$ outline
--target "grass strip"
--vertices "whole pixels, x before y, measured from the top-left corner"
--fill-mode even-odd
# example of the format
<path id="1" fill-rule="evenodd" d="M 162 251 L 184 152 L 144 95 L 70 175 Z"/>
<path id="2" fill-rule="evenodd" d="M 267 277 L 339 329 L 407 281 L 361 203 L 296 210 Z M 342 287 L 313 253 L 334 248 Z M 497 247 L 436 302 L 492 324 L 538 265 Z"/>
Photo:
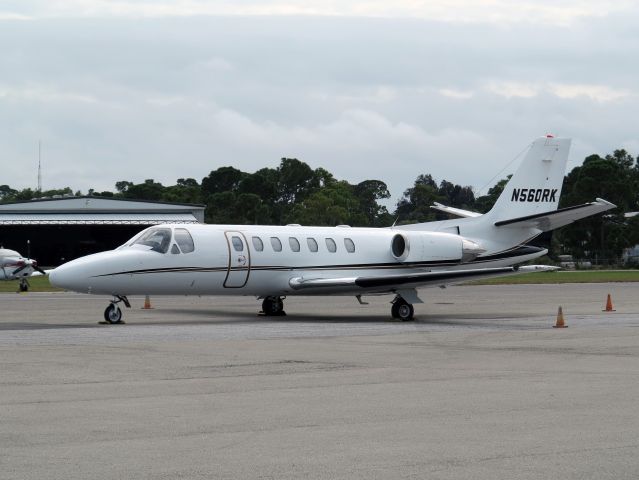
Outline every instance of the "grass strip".
<path id="1" fill-rule="evenodd" d="M 530 273 L 505 277 L 500 277 L 472 282 L 468 282 L 467 285 L 497 285 L 520 284 L 551 284 L 574 283 L 599 283 L 622 282 L 639 282 L 639 270 L 582 270 L 578 271 L 562 271 Z"/>
<path id="2" fill-rule="evenodd" d="M 599 283 L 622 282 L 639 282 L 639 270 L 583 270 L 581 271 L 562 271 L 529 273 L 525 274 L 468 282 L 464 284 L 469 285 L 497 285 L 520 284 L 550 284 L 573 283 Z M 35 292 L 55 292 L 64 290 L 51 286 L 48 276 L 29 277 L 30 291 Z M 0 293 L 14 293 L 18 292 L 19 281 L 0 281 Z"/>
<path id="3" fill-rule="evenodd" d="M 63 289 L 52 287 L 47 276 L 37 276 L 35 277 L 29 277 L 28 280 L 30 286 L 29 289 L 30 292 L 48 292 L 63 291 Z M 10 281 L 0 281 L 0 293 L 16 293 L 19 289 L 19 280 L 12 280 Z"/>

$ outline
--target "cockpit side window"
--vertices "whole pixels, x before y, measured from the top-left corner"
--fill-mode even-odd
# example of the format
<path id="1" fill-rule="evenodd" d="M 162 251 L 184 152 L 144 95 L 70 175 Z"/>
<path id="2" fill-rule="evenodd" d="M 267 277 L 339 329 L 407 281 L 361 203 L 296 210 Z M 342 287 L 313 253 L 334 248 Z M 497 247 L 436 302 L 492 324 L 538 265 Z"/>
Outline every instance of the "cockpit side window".
<path id="1" fill-rule="evenodd" d="M 187 229 L 183 228 L 176 228 L 174 232 L 175 240 L 183 253 L 190 253 L 194 251 L 194 244 L 193 239 L 190 233 Z"/>
<path id="2" fill-rule="evenodd" d="M 133 243 L 134 244 L 150 246 L 152 250 L 161 253 L 167 253 L 171 240 L 171 230 L 167 228 L 154 228 L 149 230 L 137 238 Z"/>

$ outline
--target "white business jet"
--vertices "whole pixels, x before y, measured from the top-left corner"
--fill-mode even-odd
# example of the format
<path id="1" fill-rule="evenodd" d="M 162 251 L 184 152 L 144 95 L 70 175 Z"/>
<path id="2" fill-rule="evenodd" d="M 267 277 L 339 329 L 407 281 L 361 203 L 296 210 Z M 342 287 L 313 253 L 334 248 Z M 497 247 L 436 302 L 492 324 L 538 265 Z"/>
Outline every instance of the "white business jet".
<path id="1" fill-rule="evenodd" d="M 120 301 L 129 307 L 127 295 L 251 295 L 263 300 L 262 309 L 264 315 L 284 315 L 283 297 L 294 295 L 353 295 L 361 302 L 362 295 L 395 294 L 391 311 L 393 317 L 405 320 L 413 319 L 413 303 L 422 303 L 415 288 L 444 285 L 473 279 L 555 268 L 540 266 L 515 266 L 546 254 L 546 249 L 528 244 L 541 233 L 569 224 L 576 220 L 614 208 L 613 204 L 601 199 L 582 205 L 557 210 L 571 140 L 545 136 L 534 141 L 521 165 L 504 189 L 491 211 L 483 215 L 440 205 L 436 207 L 463 218 L 385 228 L 317 227 L 300 226 L 204 225 L 175 224 L 149 227 L 116 250 L 93 254 L 62 265 L 49 274 L 53 285 L 73 291 L 114 296 L 104 313 L 107 323 L 121 322 Z"/>
<path id="2" fill-rule="evenodd" d="M 46 274 L 46 272 L 37 266 L 37 262 L 30 258 L 23 257 L 16 251 L 4 248 L 0 248 L 0 280 L 19 280 L 19 289 L 22 293 L 28 291 L 29 286 L 28 277 L 35 275 Z"/>

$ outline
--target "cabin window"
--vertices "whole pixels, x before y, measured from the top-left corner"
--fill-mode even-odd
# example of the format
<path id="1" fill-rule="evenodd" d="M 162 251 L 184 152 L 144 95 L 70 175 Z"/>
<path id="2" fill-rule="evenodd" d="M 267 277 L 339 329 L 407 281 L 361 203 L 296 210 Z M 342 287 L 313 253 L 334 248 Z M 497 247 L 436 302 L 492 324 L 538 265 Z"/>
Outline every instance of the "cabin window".
<path id="1" fill-rule="evenodd" d="M 332 253 L 336 252 L 337 249 L 335 241 L 331 238 L 326 238 L 325 240 L 328 251 Z"/>
<path id="2" fill-rule="evenodd" d="M 138 238 L 133 244 L 143 245 L 151 247 L 151 250 L 161 253 L 167 253 L 171 240 L 171 230 L 167 228 L 155 228 L 149 230 Z"/>
<path id="3" fill-rule="evenodd" d="M 232 236 L 232 243 L 234 250 L 240 252 L 244 250 L 243 242 L 242 241 L 240 237 L 236 236 Z"/>
<path id="4" fill-rule="evenodd" d="M 299 252 L 300 250 L 300 244 L 297 238 L 293 237 L 289 237 L 289 243 L 290 247 L 293 252 Z"/>
<path id="5" fill-rule="evenodd" d="M 190 233 L 187 229 L 181 228 L 176 228 L 174 232 L 175 240 L 183 254 L 190 253 L 194 251 L 194 244 L 193 239 Z"/>
<path id="6" fill-rule="evenodd" d="M 282 244 L 279 238 L 277 237 L 271 237 L 270 239 L 272 247 L 275 252 L 281 252 L 282 250 Z"/>
<path id="7" fill-rule="evenodd" d="M 171 253 L 174 254 L 180 254 L 180 250 L 176 244 L 173 244 L 171 248 Z"/>
<path id="8" fill-rule="evenodd" d="M 307 238 L 307 243 L 308 247 L 311 252 L 317 252 L 318 250 L 318 245 L 315 239 L 313 238 Z"/>
<path id="9" fill-rule="evenodd" d="M 344 241 L 345 247 L 347 251 L 347 252 L 351 253 L 355 252 L 355 245 L 352 239 L 348 238 L 345 238 Z"/>
<path id="10" fill-rule="evenodd" d="M 264 249 L 263 243 L 260 237 L 254 236 L 253 235 L 252 240 L 253 246 L 256 251 L 263 251 L 263 247 Z"/>

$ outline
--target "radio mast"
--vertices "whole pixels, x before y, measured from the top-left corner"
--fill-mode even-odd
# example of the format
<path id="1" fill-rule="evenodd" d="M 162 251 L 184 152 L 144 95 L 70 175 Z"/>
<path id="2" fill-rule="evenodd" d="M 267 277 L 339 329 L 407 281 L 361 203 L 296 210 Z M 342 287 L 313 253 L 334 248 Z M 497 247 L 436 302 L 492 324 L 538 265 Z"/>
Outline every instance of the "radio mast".
<path id="1" fill-rule="evenodd" d="M 37 192 L 41 193 L 42 189 L 41 165 L 41 142 L 39 139 L 38 146 L 38 166 L 37 187 Z"/>

